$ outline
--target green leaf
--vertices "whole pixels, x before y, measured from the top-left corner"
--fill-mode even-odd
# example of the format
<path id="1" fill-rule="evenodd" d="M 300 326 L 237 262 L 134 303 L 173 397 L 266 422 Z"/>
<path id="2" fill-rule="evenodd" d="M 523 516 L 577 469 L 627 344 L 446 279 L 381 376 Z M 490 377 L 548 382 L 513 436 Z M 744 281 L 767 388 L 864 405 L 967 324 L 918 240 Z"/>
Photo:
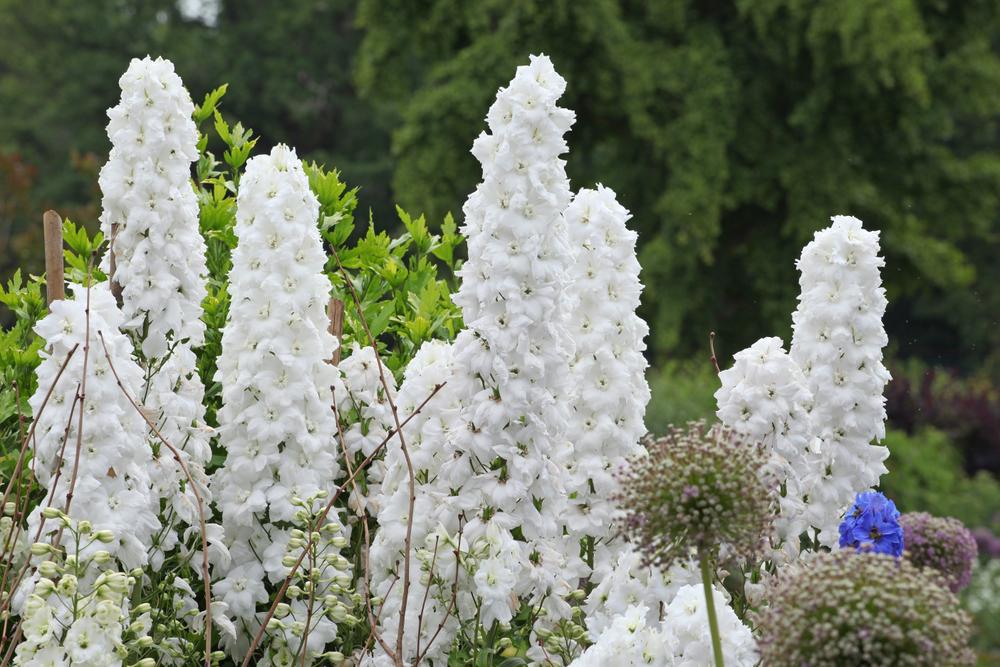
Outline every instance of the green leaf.
<path id="1" fill-rule="evenodd" d="M 196 105 L 193 115 L 194 122 L 199 125 L 215 113 L 217 105 L 228 89 L 228 84 L 223 84 L 206 94 L 204 100 L 200 105 Z"/>

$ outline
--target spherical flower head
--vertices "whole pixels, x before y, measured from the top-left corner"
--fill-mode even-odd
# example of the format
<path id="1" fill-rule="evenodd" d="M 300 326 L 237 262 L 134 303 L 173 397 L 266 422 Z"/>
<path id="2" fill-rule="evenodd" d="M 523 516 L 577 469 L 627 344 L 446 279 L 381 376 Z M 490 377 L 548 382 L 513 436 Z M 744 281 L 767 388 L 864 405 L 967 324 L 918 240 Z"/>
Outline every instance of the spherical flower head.
<path id="1" fill-rule="evenodd" d="M 975 656 L 968 646 L 971 633 L 971 617 L 962 609 L 956 596 L 938 583 L 938 578 L 902 559 L 885 554 L 840 550 L 823 553 L 790 567 L 772 581 L 767 596 L 771 603 L 754 618 L 760 634 L 761 664 L 777 667 L 809 665 L 813 667 L 852 665 L 896 665 L 933 666 L 974 664 Z"/>
<path id="2" fill-rule="evenodd" d="M 902 515 L 900 522 L 904 533 L 906 559 L 918 567 L 931 569 L 943 575 L 945 583 L 950 590 L 957 593 L 968 585 L 971 578 L 973 564 L 977 556 L 978 550 L 976 540 L 972 534 L 959 520 L 948 517 L 936 517 L 923 512 L 915 512 Z"/>
<path id="3" fill-rule="evenodd" d="M 904 535 L 899 520 L 900 514 L 892 500 L 878 492 L 871 491 L 858 494 L 840 525 L 840 547 L 853 548 L 859 551 L 871 551 L 899 557 L 902 553 L 904 546 Z"/>
<path id="4" fill-rule="evenodd" d="M 625 515 L 624 528 L 648 562 L 666 571 L 677 560 L 686 560 L 697 553 L 715 555 L 724 544 L 728 554 L 736 558 L 748 558 L 757 553 L 770 529 L 776 512 L 777 488 L 767 470 L 767 455 L 762 446 L 719 424 L 709 427 L 703 422 L 691 422 L 684 428 L 674 428 L 666 436 L 646 441 L 649 456 L 636 458 L 623 474 L 621 502 Z"/>

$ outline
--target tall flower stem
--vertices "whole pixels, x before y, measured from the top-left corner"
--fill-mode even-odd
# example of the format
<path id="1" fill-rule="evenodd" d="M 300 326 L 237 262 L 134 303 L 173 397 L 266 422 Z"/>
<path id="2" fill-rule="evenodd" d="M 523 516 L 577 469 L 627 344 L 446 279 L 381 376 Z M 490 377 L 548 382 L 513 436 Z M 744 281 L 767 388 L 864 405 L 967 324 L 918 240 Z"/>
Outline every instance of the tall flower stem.
<path id="1" fill-rule="evenodd" d="M 705 598 L 714 658 L 716 667 L 724 667 L 720 633 L 715 609 L 712 585 L 712 571 L 710 565 L 710 559 L 707 553 L 703 551 L 699 553 L 700 559 L 700 566 Z"/>

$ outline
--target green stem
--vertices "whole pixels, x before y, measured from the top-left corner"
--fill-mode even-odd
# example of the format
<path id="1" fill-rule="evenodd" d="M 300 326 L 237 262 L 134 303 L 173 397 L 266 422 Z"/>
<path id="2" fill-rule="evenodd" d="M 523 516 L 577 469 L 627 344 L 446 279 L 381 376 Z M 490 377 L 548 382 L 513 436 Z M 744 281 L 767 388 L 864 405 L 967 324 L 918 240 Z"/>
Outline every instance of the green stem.
<path id="1" fill-rule="evenodd" d="M 715 663 L 715 667 L 724 667 L 723 657 L 721 645 L 721 640 L 715 608 L 712 584 L 712 571 L 710 567 L 710 560 L 707 554 L 703 552 L 700 555 L 700 561 L 702 580 L 706 602 L 707 613 Z"/>

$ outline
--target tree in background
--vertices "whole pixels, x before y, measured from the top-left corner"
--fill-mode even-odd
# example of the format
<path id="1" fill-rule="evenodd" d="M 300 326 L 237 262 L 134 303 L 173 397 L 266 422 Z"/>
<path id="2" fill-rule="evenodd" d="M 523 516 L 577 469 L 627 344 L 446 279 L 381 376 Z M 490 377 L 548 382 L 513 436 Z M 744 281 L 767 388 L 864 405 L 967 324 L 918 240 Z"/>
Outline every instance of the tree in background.
<path id="1" fill-rule="evenodd" d="M 795 289 L 794 256 L 832 211 L 851 213 L 881 231 L 889 266 L 887 326 L 900 354 L 969 370 L 984 368 L 1000 379 L 1000 328 L 982 314 L 1000 311 L 997 268 L 1000 161 L 997 120 L 1000 115 L 1000 6 L 988 0 L 948 3 L 919 0 L 793 2 L 788 0 L 714 2 L 622 0 L 433 0 L 417 3 L 401 0 L 260 0 L 104 0 L 0 3 L 0 163 L 14 158 L 35 172 L 27 201 L 0 180 L 1 223 L 0 279 L 20 263 L 29 271 L 41 271 L 38 213 L 48 206 L 64 211 L 95 201 L 96 155 L 106 154 L 105 110 L 116 98 L 115 80 L 131 57 L 157 53 L 172 59 L 196 98 L 222 81 L 232 83 L 222 111 L 271 141 L 298 146 L 301 155 L 339 168 L 346 183 L 362 186 L 359 210 L 372 209 L 379 224 L 394 224 L 393 202 L 437 220 L 459 209 L 479 173 L 467 149 L 481 126 L 480 111 L 529 52 L 546 51 L 571 81 L 565 102 L 579 112 L 568 170 L 575 187 L 593 186 L 600 176 L 632 211 L 640 236 L 653 361 L 704 353 L 706 331 L 716 329 L 723 353 L 751 344 L 750 331 L 787 336 Z M 92 224 L 97 210 L 84 208 L 74 217 Z"/>
<path id="2" fill-rule="evenodd" d="M 509 70 L 530 51 L 546 51 L 572 84 L 565 97 L 580 119 L 570 138 L 573 156 L 568 167 L 575 186 L 591 186 L 599 174 L 633 210 L 642 242 L 647 316 L 656 357 L 702 351 L 708 329 L 721 331 L 728 351 L 747 344 L 750 330 L 787 334 L 795 290 L 794 254 L 833 211 L 856 214 L 880 229 L 892 273 L 886 276 L 892 311 L 904 352 L 915 338 L 913 324 L 936 331 L 937 352 L 960 339 L 964 347 L 997 350 L 997 333 L 966 321 L 990 296 L 984 291 L 997 247 L 996 212 L 1000 199 L 1000 158 L 996 134 L 1000 100 L 1000 61 L 992 45 L 1000 20 L 995 2 L 948 3 L 895 0 L 881 3 L 826 1 L 647 2 L 635 0 L 488 0 L 476 3 L 363 0 L 358 19 L 365 32 L 358 61 L 359 87 L 393 130 L 393 190 L 400 204 L 436 215 L 454 209 L 476 181 L 473 158 L 465 150 L 480 125 L 479 113 Z"/>
<path id="3" fill-rule="evenodd" d="M 0 277 L 5 279 L 19 265 L 32 272 L 41 272 L 41 211 L 50 206 L 96 228 L 97 207 L 74 208 L 98 202 L 96 155 L 106 155 L 110 145 L 102 129 L 107 123 L 106 110 L 118 100 L 117 79 L 132 57 L 161 55 L 174 61 L 196 100 L 223 81 L 230 84 L 223 111 L 272 142 L 296 145 L 304 157 L 337 167 L 352 184 L 364 184 L 360 197 L 363 208 L 372 207 L 380 218 L 396 220 L 387 184 L 390 165 L 387 134 L 376 127 L 368 106 L 353 91 L 352 62 L 362 36 L 354 26 L 353 3 L 346 0 L 316 0 L 241 2 L 234 0 L 105 0 L 26 3 L 19 0 L 0 0 L 0 164 L 30 168 L 33 178 L 25 196 L 22 176 L 0 165 Z M 260 144 L 256 150 L 266 152 L 271 144 Z M 72 169 L 74 155 L 82 167 Z"/>

